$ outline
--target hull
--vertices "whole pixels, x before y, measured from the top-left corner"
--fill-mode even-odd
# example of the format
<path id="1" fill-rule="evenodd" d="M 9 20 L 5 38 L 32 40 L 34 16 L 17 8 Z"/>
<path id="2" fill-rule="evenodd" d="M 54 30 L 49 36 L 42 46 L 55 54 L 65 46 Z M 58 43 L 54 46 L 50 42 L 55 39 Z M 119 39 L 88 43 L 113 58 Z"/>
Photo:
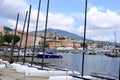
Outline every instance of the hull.
<path id="1" fill-rule="evenodd" d="M 66 71 L 54 71 L 40 70 L 27 70 L 25 74 L 27 76 L 40 77 L 46 77 L 47 78 L 51 76 L 62 76 L 67 74 Z"/>
<path id="2" fill-rule="evenodd" d="M 50 54 L 46 54 L 45 53 L 44 58 L 62 58 L 62 56 L 60 55 Z M 43 54 L 38 54 L 37 57 L 39 58 L 43 58 Z"/>
<path id="3" fill-rule="evenodd" d="M 49 80 L 73 80 L 75 79 L 71 76 L 51 76 L 50 75 Z"/>

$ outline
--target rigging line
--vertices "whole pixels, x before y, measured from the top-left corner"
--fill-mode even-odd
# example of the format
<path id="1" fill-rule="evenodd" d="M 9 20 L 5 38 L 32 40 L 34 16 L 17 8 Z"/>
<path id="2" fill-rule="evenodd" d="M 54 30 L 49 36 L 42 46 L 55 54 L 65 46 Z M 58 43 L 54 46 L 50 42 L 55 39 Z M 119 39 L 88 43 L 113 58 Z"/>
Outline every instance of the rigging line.
<path id="1" fill-rule="evenodd" d="M 14 50 L 15 38 L 17 29 L 19 18 L 19 12 L 17 15 L 17 19 L 16 24 L 15 31 L 12 42 L 11 47 L 11 52 L 10 59 L 10 63 L 13 63 L 13 50 L 14 52 L 13 48 Z"/>
<path id="2" fill-rule="evenodd" d="M 48 0 L 47 5 L 47 9 L 46 18 L 45 27 L 44 40 L 43 51 L 42 64 L 42 70 L 44 65 L 44 60 L 45 50 L 46 40 L 46 36 L 47 28 L 48 18 L 49 6 L 49 0 Z"/>
<path id="3" fill-rule="evenodd" d="M 34 55 L 35 48 L 36 40 L 37 32 L 38 26 L 39 16 L 40 10 L 41 0 L 39 0 L 38 12 L 36 24 L 35 37 L 34 41 L 33 50 L 32 58 L 31 67 L 33 65 Z"/>
<path id="4" fill-rule="evenodd" d="M 17 61 L 18 63 L 19 54 L 20 56 L 20 51 L 22 43 L 23 35 L 24 35 L 24 31 L 27 19 L 28 11 L 26 11 L 26 13 L 24 23 L 22 32 L 21 37 L 20 44 L 18 52 Z"/>
<path id="5" fill-rule="evenodd" d="M 87 17 L 87 0 L 86 0 L 85 5 L 85 14 L 84 27 L 84 34 L 83 45 L 83 49 L 82 62 L 82 71 L 81 76 L 83 79 L 84 71 L 84 57 L 86 45 L 85 46 L 86 42 L 85 43 L 86 39 L 86 29 Z"/>
<path id="6" fill-rule="evenodd" d="M 28 37 L 29 26 L 31 13 L 31 9 L 32 5 L 30 5 L 29 12 L 28 20 L 27 29 L 26 37 L 25 46 L 24 54 L 23 61 L 23 65 L 25 63 L 25 59 L 26 49 L 27 45 Z"/>

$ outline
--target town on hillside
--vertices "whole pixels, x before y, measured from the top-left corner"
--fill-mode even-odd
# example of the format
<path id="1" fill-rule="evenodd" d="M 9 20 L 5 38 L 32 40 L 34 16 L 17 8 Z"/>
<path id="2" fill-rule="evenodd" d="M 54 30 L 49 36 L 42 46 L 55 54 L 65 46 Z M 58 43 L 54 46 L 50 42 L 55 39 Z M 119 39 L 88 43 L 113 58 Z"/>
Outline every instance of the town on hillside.
<path id="1" fill-rule="evenodd" d="M 55 48 L 58 50 L 56 51 L 63 52 L 61 51 L 70 52 L 74 52 L 72 53 L 77 52 L 75 53 L 80 52 L 83 50 L 83 40 L 79 40 L 73 39 L 70 38 L 65 36 L 62 34 L 61 35 L 56 33 L 57 32 L 47 32 L 46 35 L 46 48 Z M 86 46 L 88 51 L 85 52 L 89 54 L 93 53 L 110 52 L 112 48 L 113 49 L 115 47 L 114 43 L 107 42 L 97 41 L 87 41 L 86 39 Z M 40 48 L 43 47 L 44 39 L 44 32 L 39 32 L 37 35 L 35 44 L 36 48 Z M 16 31 L 4 26 L 0 26 L 0 32 L 1 36 L 0 37 L 3 38 L 1 37 L 7 34 L 10 34 L 14 35 L 15 32 Z M 33 32 L 29 32 L 28 36 L 27 47 L 28 48 L 33 48 L 34 43 L 35 33 Z M 17 30 L 16 32 L 16 36 L 17 35 L 20 37 L 18 41 L 15 46 L 18 47 L 19 47 L 20 43 L 20 39 L 21 39 L 22 32 L 21 30 Z M 25 44 L 26 37 L 27 35 L 25 31 L 23 34 L 22 42 L 21 47 L 22 48 L 24 48 Z M 1 46 L 2 44 L 5 45 L 11 45 L 11 42 L 3 42 L 3 44 L 1 40 Z"/>

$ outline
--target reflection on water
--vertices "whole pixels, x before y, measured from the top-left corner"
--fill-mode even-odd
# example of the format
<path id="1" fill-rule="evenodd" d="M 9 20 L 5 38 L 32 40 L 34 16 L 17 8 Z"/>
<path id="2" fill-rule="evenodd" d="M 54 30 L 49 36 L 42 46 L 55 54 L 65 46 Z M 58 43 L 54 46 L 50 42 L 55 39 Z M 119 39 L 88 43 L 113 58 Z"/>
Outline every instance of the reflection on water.
<path id="1" fill-rule="evenodd" d="M 84 74 L 88 75 L 92 72 L 102 73 L 107 74 L 111 74 L 118 77 L 119 69 L 119 64 L 120 58 L 106 57 L 108 56 L 102 55 L 85 55 L 85 61 L 84 70 Z M 78 54 L 66 53 L 62 53 L 63 57 L 62 59 L 45 59 L 45 62 L 48 63 L 56 65 L 56 67 L 65 68 L 69 69 L 70 70 L 75 70 L 80 72 L 81 73 L 82 58 L 82 54 Z M 39 61 L 40 63 L 41 59 L 37 59 L 39 58 L 35 59 L 35 61 Z"/>

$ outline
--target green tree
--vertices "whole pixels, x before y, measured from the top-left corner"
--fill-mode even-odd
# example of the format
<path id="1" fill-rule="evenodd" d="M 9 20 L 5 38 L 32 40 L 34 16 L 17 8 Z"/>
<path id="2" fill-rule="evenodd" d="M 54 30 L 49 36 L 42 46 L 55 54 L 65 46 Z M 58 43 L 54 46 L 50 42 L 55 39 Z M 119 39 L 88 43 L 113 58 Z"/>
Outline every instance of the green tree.
<path id="1" fill-rule="evenodd" d="M 4 34 L 3 37 L 3 41 L 8 43 L 9 45 L 11 43 L 13 36 L 12 34 Z"/>
<path id="2" fill-rule="evenodd" d="M 82 43 L 81 46 L 87 48 L 88 45 L 85 43 L 86 44 Z"/>
<path id="3" fill-rule="evenodd" d="M 47 43 L 45 43 L 45 47 L 48 48 L 49 46 L 49 44 Z M 44 46 L 44 42 L 43 41 L 42 46 Z"/>
<path id="4" fill-rule="evenodd" d="M 10 34 L 7 34 L 3 35 L 3 41 L 8 43 L 9 44 L 12 42 L 14 35 Z M 18 41 L 19 43 L 20 38 L 17 34 L 15 37 L 14 43 L 15 45 Z"/>
<path id="5" fill-rule="evenodd" d="M 14 44 L 15 44 L 20 41 L 20 36 L 16 35 L 15 38 Z"/>

